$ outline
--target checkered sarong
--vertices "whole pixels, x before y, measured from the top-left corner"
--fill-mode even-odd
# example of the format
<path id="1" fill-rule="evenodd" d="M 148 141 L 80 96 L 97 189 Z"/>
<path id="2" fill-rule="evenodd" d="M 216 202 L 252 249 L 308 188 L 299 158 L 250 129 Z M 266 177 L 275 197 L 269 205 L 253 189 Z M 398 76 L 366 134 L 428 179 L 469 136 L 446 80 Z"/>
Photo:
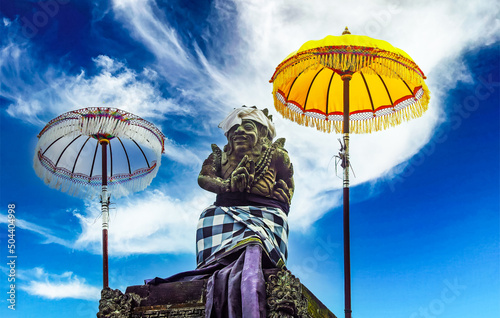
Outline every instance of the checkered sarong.
<path id="1" fill-rule="evenodd" d="M 286 264 L 287 254 L 288 230 L 287 216 L 281 209 L 273 207 L 240 206 L 226 207 L 212 205 L 203 211 L 200 217 L 197 229 L 197 260 L 198 268 L 208 265 L 217 259 L 221 258 L 238 248 L 252 242 L 262 245 L 270 258 L 278 267 L 282 267 Z"/>

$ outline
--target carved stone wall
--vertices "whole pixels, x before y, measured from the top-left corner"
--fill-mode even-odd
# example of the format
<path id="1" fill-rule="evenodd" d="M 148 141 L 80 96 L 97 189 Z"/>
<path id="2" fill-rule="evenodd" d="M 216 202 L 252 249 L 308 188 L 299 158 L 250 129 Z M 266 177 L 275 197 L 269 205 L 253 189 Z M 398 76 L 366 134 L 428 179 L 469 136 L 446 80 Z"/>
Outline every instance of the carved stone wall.
<path id="1" fill-rule="evenodd" d="M 124 294 L 118 290 L 107 289 L 102 291 L 99 309 L 98 318 L 108 317 L 113 318 L 155 318 L 172 317 L 203 318 L 205 314 L 206 288 L 207 279 L 189 282 L 178 282 L 156 285 L 158 286 L 148 285 L 129 286 Z M 271 269 L 263 271 L 266 282 L 267 306 L 267 317 L 272 318 L 337 318 L 334 314 L 315 297 L 291 272 L 286 270 Z"/>
<path id="2" fill-rule="evenodd" d="M 265 270 L 267 302 L 267 317 L 272 318 L 336 318 L 336 316 L 323 304 L 288 270 L 283 270 L 274 269 L 270 270 Z"/>
<path id="3" fill-rule="evenodd" d="M 141 299 L 137 294 L 131 293 L 126 293 L 124 295 L 121 291 L 117 289 L 113 290 L 109 288 L 101 290 L 101 299 L 99 303 L 99 311 L 97 314 L 97 318 L 129 318 L 133 308 L 139 306 Z"/>
<path id="4" fill-rule="evenodd" d="M 164 306 L 157 306 L 148 309 L 139 307 L 131 313 L 130 318 L 169 318 L 173 317 L 194 318 L 205 318 L 205 310 L 204 306 L 200 307 L 192 307 L 184 308 Z"/>
<path id="5" fill-rule="evenodd" d="M 302 293 L 302 285 L 299 280 L 292 275 L 290 271 L 286 270 L 282 270 L 274 274 L 269 275 L 266 284 L 267 303 L 268 317 L 273 318 L 291 318 L 295 317 L 302 318 L 308 318 L 312 317 L 308 312 L 308 307 L 307 300 Z"/>

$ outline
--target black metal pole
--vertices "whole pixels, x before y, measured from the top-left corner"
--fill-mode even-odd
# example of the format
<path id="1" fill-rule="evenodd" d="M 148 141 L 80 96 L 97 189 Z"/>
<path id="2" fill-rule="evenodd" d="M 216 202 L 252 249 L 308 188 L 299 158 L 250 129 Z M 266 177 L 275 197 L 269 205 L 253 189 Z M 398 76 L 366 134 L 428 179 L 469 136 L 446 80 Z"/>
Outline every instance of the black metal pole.
<path id="1" fill-rule="evenodd" d="M 343 189 L 343 214 L 344 260 L 344 282 L 345 304 L 345 318 L 351 318 L 352 313 L 351 306 L 351 285 L 350 262 L 350 247 L 349 214 L 349 85 L 352 75 L 348 74 L 342 76 L 343 84 L 344 105 L 343 106 L 343 138 L 344 142 L 346 163 L 344 168 Z"/>
<path id="2" fill-rule="evenodd" d="M 103 255 L 103 289 L 107 288 L 109 287 L 108 272 L 108 232 L 109 210 L 108 204 L 107 185 L 107 156 L 106 145 L 110 142 L 106 139 L 101 139 L 100 143 L 102 147 L 102 192 L 101 199 L 102 221 L 102 233 Z"/>

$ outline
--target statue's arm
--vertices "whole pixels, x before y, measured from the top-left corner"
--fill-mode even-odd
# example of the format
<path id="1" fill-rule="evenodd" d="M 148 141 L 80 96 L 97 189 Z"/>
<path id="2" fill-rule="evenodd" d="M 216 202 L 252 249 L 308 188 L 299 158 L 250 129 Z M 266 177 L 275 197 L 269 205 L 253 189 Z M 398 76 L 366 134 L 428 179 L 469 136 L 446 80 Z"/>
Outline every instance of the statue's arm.
<path id="1" fill-rule="evenodd" d="M 198 177 L 198 184 L 204 189 L 208 191 L 213 192 L 217 194 L 224 193 L 230 191 L 230 180 L 225 180 L 220 177 L 220 166 L 221 154 L 220 149 L 216 146 L 212 144 L 213 152 L 209 156 L 203 163 L 201 171 Z"/>

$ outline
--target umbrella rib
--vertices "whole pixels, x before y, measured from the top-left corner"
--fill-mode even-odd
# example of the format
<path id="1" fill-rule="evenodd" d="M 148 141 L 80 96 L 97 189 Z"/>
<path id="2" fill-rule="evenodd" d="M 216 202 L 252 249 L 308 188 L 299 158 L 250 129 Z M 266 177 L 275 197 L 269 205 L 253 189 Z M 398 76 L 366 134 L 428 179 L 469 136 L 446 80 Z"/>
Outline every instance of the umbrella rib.
<path id="1" fill-rule="evenodd" d="M 392 98 L 385 82 L 382 77 L 378 74 L 377 74 L 385 88 L 386 91 L 391 104 L 391 106 L 395 107 L 394 106 L 394 104 Z"/>
<path id="2" fill-rule="evenodd" d="M 406 86 L 410 92 L 413 97 L 415 97 L 414 93 L 413 92 L 405 80 L 400 77 L 400 78 Z M 398 75 L 399 77 L 399 74 Z"/>
<path id="3" fill-rule="evenodd" d="M 150 166 L 147 158 L 144 152 L 137 142 L 135 140 L 131 138 L 131 139 L 136 145 L 139 149 L 143 155 L 148 167 L 149 169 L 150 167 Z"/>
<path id="4" fill-rule="evenodd" d="M 64 137 L 64 135 L 58 138 L 54 141 L 46 148 L 42 154 L 43 156 L 47 150 L 54 144 L 62 138 Z"/>
<path id="5" fill-rule="evenodd" d="M 92 177 L 94 165 L 95 164 L 95 160 L 99 144 L 99 141 L 97 140 L 96 146 L 93 158 L 91 169 L 89 177 L 89 182 L 90 180 L 91 176 Z"/>
<path id="6" fill-rule="evenodd" d="M 332 72 L 332 76 L 331 76 L 327 90 L 326 104 L 325 115 L 328 116 L 329 97 L 329 93 L 332 81 L 335 74 L 335 72 Z"/>
<path id="7" fill-rule="evenodd" d="M 321 68 L 316 74 L 312 80 L 309 86 L 306 96 L 303 109 L 305 112 L 306 108 L 306 107 L 308 99 L 309 94 L 313 84 L 315 80 L 319 74 L 320 72 L 324 70 L 324 68 Z"/>
<path id="8" fill-rule="evenodd" d="M 112 153 L 111 142 L 109 142 L 109 146 L 110 158 L 110 165 L 111 169 L 110 176 L 111 178 L 113 174 L 113 164 Z"/>
<path id="9" fill-rule="evenodd" d="M 128 165 L 129 172 L 129 176 L 131 173 L 131 168 L 128 154 L 120 138 L 118 136 L 117 138 L 121 144 L 126 156 Z"/>
<path id="10" fill-rule="evenodd" d="M 291 85 L 288 93 L 286 98 L 286 102 L 288 103 L 288 99 L 290 94 L 291 94 L 292 89 L 296 81 L 300 75 L 299 73 L 299 75 L 295 77 Z"/>
<path id="11" fill-rule="evenodd" d="M 360 73 L 362 77 L 368 94 L 373 112 L 375 112 L 374 106 L 370 90 L 368 86 L 365 78 L 362 72 L 360 72 Z"/>
<path id="12" fill-rule="evenodd" d="M 415 96 L 413 92 L 405 80 L 396 72 L 390 69 L 387 69 L 391 72 L 397 76 L 406 86 L 410 92 L 410 93 L 414 98 Z M 377 75 L 379 74 L 376 71 Z M 379 65 L 381 65 L 380 63 Z M 372 67 L 371 69 L 373 69 Z"/>
<path id="13" fill-rule="evenodd" d="M 82 146 L 76 157 L 75 162 L 72 169 L 72 174 L 73 174 L 78 160 L 81 153 L 86 144 L 91 137 L 88 137 L 84 144 Z"/>
<path id="14" fill-rule="evenodd" d="M 64 153 L 71 144 L 76 140 L 82 136 L 83 135 L 79 135 L 71 141 L 63 150 L 57 160 L 55 164 L 55 167 L 57 167 L 58 163 L 63 155 Z"/>

